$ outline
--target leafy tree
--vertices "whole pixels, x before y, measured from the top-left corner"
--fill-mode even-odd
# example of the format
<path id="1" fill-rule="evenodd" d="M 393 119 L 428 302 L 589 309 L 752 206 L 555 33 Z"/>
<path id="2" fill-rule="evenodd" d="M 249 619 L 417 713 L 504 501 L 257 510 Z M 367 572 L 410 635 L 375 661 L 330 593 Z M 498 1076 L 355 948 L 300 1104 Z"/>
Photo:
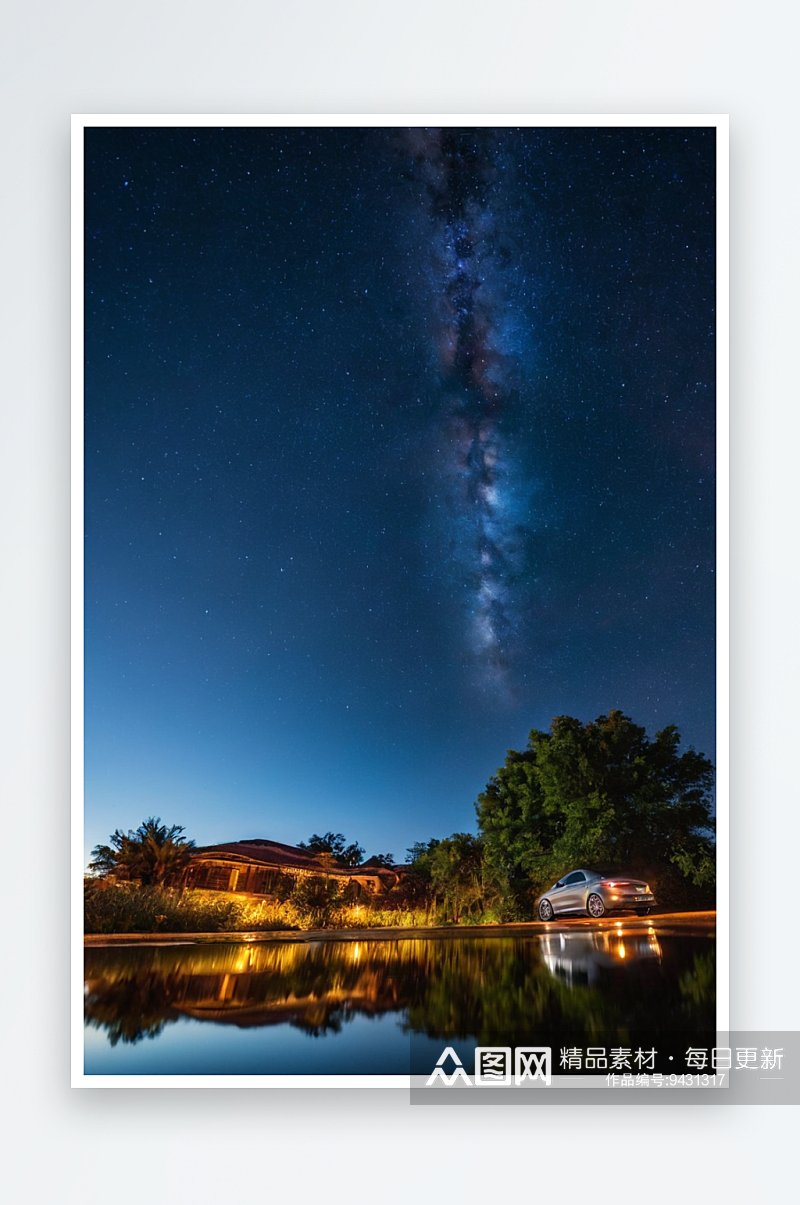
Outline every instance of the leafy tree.
<path id="1" fill-rule="evenodd" d="M 536 753 L 529 749 L 523 752 L 508 751 L 505 763 L 490 780 L 485 791 L 480 795 L 476 807 L 480 829 L 484 837 L 486 858 L 510 894 L 515 894 L 526 886 L 530 878 L 536 874 L 557 836 L 556 818 L 546 805 L 543 790 L 536 771 Z"/>
<path id="2" fill-rule="evenodd" d="M 441 919 L 458 923 L 464 915 L 472 915 L 483 910 L 485 887 L 484 843 L 482 838 L 468 833 L 456 833 L 447 838 L 415 843 L 408 851 L 409 859 L 404 885 L 406 897 L 413 903 L 425 903 L 428 913 L 435 907 Z"/>
<path id="3" fill-rule="evenodd" d="M 329 855 L 337 865 L 346 866 L 354 866 L 359 865 L 363 858 L 365 851 L 361 846 L 354 842 L 348 845 L 343 834 L 339 833 L 328 832 L 321 836 L 315 833 L 309 838 L 308 842 L 299 842 L 299 848 L 307 849 L 318 855 Z"/>
<path id="4" fill-rule="evenodd" d="M 412 906 L 424 906 L 426 910 L 426 923 L 429 918 L 434 901 L 435 891 L 432 876 L 431 855 L 440 842 L 436 839 L 432 839 L 428 842 L 417 842 L 406 851 L 408 855 L 404 869 L 405 873 L 397 890 L 405 904 Z"/>
<path id="5" fill-rule="evenodd" d="M 691 749 L 681 755 L 679 730 L 672 724 L 649 739 L 645 730 L 616 709 L 586 725 L 567 715 L 554 718 L 548 732 L 532 730 L 525 752 L 509 751 L 506 761 L 489 782 L 476 805 L 480 828 L 485 840 L 487 861 L 514 891 L 528 884 L 540 885 L 567 867 L 603 863 L 609 866 L 676 863 L 696 883 L 707 883 L 713 874 L 714 854 L 711 794 L 714 771 L 709 759 Z"/>
<path id="6" fill-rule="evenodd" d="M 373 865 L 390 868 L 394 868 L 395 862 L 392 853 L 378 853 L 373 855 L 372 855 L 368 861 Z"/>
<path id="7" fill-rule="evenodd" d="M 110 836 L 110 845 L 97 845 L 92 852 L 93 858 L 88 867 L 100 874 L 148 885 L 168 885 L 175 882 L 189 863 L 196 842 L 183 838 L 184 827 L 179 825 L 167 826 L 158 818 L 150 817 L 137 828 L 126 833 L 118 829 Z"/>
<path id="8" fill-rule="evenodd" d="M 429 855 L 433 887 L 441 902 L 445 918 L 458 923 L 464 913 L 468 913 L 481 905 L 483 894 L 483 838 L 467 833 L 455 833 L 450 837 L 439 841 Z"/>
<path id="9" fill-rule="evenodd" d="M 432 839 L 428 842 L 416 842 L 406 850 L 408 855 L 405 865 L 413 867 L 420 868 L 427 865 L 426 858 L 439 843 L 438 839 Z"/>
<path id="10" fill-rule="evenodd" d="M 696 835 L 682 841 L 675 849 L 670 860 L 679 867 L 685 877 L 690 880 L 698 887 L 703 887 L 715 883 L 715 877 L 716 865 L 713 851 L 710 847 L 709 842 L 701 835 Z"/>
<path id="11" fill-rule="evenodd" d="M 307 914 L 313 925 L 322 927 L 327 923 L 337 906 L 343 902 L 343 891 L 341 885 L 335 881 L 322 876 L 303 876 L 296 881 L 291 897 L 293 902 L 300 911 Z"/>

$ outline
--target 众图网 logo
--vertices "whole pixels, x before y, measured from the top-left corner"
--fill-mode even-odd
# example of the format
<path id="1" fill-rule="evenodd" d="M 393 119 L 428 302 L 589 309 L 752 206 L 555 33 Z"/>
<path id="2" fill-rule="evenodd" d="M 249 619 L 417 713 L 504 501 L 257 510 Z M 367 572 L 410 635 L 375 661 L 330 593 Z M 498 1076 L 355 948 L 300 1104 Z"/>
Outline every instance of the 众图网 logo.
<path id="1" fill-rule="evenodd" d="M 425 1086 L 430 1086 L 437 1080 L 441 1080 L 448 1088 L 458 1081 L 468 1086 L 509 1086 L 512 1082 L 517 1086 L 540 1079 L 546 1086 L 551 1086 L 552 1072 L 551 1047 L 525 1046 L 512 1049 L 508 1047 L 476 1047 L 475 1052 L 475 1064 L 473 1081 L 467 1074 L 461 1060 L 452 1047 L 445 1048 Z M 449 1074 L 446 1069 L 448 1065 L 452 1068 Z"/>
<path id="2" fill-rule="evenodd" d="M 468 1086 L 472 1086 L 460 1059 L 452 1047 L 446 1047 L 440 1057 L 432 1074 L 426 1083 L 426 1088 L 440 1078 L 448 1088 L 459 1078 Z M 454 1069 L 449 1075 L 444 1069 L 447 1063 L 448 1057 Z"/>

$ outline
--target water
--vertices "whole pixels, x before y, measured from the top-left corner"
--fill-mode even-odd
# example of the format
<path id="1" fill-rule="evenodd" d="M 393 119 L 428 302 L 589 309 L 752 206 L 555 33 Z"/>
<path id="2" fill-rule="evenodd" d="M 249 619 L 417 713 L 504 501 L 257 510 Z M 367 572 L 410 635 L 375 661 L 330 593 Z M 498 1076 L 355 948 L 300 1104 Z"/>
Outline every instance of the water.
<path id="1" fill-rule="evenodd" d="M 529 936 L 464 936 L 356 941 L 252 942 L 87 948 L 85 954 L 86 1074 L 404 1074 L 430 1071 L 444 1046 L 457 1039 L 462 1045 L 645 1046 L 713 1045 L 715 1022 L 714 935 L 635 923 L 592 929 L 570 928 Z"/>

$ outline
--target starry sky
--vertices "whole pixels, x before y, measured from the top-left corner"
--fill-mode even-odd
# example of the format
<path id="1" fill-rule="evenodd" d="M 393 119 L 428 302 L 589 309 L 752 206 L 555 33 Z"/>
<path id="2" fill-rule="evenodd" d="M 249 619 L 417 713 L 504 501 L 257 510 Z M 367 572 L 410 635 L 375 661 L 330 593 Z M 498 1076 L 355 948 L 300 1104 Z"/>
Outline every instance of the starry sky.
<path id="1" fill-rule="evenodd" d="M 85 142 L 86 659 L 85 664 L 86 849 L 153 814 L 182 825 L 199 844 L 260 837 L 293 843 L 330 828 L 401 861 L 412 842 L 475 829 L 474 801 L 507 752 L 560 713 L 590 719 L 618 707 L 649 730 L 677 723 L 684 743 L 714 757 L 714 279 L 715 146 L 713 128 L 444 129 L 90 127 Z"/>

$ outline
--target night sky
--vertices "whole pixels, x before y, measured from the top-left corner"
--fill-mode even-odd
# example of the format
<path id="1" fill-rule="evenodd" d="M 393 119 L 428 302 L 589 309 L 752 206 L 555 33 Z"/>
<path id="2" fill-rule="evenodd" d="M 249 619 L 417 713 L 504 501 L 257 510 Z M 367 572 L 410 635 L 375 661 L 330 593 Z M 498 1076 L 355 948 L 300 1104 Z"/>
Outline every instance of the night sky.
<path id="1" fill-rule="evenodd" d="M 714 129 L 663 128 L 449 130 L 107 128 L 86 132 L 86 848 L 155 814 L 202 844 L 260 836 L 293 843 L 329 829 L 402 860 L 410 843 L 475 828 L 474 799 L 506 755 L 559 713 L 587 720 L 618 707 L 649 730 L 677 723 L 686 746 L 714 755 Z"/>

